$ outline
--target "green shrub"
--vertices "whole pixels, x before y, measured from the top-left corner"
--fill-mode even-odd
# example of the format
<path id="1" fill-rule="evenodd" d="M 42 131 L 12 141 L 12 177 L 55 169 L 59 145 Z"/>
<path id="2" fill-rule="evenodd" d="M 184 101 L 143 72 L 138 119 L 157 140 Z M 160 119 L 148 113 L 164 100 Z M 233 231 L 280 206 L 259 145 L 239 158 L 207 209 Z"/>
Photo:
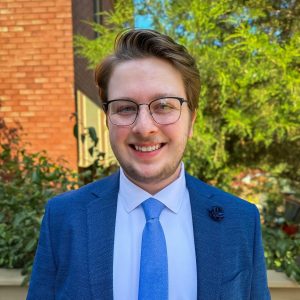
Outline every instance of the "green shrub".
<path id="1" fill-rule="evenodd" d="M 7 268 L 21 268 L 23 275 L 26 275 L 26 282 L 29 278 L 38 241 L 41 222 L 44 212 L 44 208 L 48 199 L 67 190 L 74 189 L 108 175 L 116 170 L 117 165 L 113 163 L 106 165 L 103 162 L 105 155 L 104 153 L 98 152 L 92 164 L 86 168 L 81 168 L 79 173 L 75 172 L 64 166 L 67 161 L 54 162 L 50 160 L 45 151 L 34 153 L 28 152 L 20 137 L 21 127 L 18 123 L 14 129 L 7 126 L 4 120 L 0 118 L 0 267 Z M 96 143 L 91 151 L 98 151 Z M 99 139 L 95 135 L 92 139 Z"/>
<path id="2" fill-rule="evenodd" d="M 0 137 L 1 141 L 0 146 L 0 267 L 11 268 L 22 268 L 24 276 L 30 274 L 31 269 L 39 234 L 41 221 L 44 211 L 44 206 L 47 200 L 57 194 L 78 187 L 77 175 L 66 167 L 50 161 L 45 152 L 35 153 L 29 153 L 22 144 L 19 136 L 20 126 L 16 128 L 8 128 L 3 120 L 0 119 Z"/>
<path id="3" fill-rule="evenodd" d="M 288 193 L 284 194 L 281 180 L 275 180 L 274 179 L 267 182 L 267 186 L 268 192 L 266 196 L 265 203 L 262 213 L 263 219 L 262 230 L 267 268 L 285 272 L 289 277 L 294 279 L 300 283 L 300 227 L 297 220 L 289 220 L 287 213 L 287 203 Z M 300 199 L 299 194 L 291 194 L 299 199 Z"/>

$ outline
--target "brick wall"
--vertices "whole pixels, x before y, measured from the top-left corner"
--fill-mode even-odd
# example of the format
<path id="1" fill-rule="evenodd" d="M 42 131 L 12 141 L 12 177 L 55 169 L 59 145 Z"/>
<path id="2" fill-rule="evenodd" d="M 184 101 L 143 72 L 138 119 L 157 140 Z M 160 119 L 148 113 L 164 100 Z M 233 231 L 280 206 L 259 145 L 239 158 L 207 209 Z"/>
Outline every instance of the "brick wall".
<path id="1" fill-rule="evenodd" d="M 62 157 L 68 160 L 72 168 L 76 168 L 77 158 L 77 144 L 72 132 L 75 120 L 70 120 L 71 113 L 75 111 L 74 86 L 73 50 L 72 39 L 72 0 L 67 0 L 0 0 L 0 99 L 1 103 L 0 116 L 4 116 L 7 124 L 12 125 L 15 120 L 20 122 L 26 134 L 25 141 L 31 142 L 30 151 L 47 150 L 48 154 L 54 159 Z"/>

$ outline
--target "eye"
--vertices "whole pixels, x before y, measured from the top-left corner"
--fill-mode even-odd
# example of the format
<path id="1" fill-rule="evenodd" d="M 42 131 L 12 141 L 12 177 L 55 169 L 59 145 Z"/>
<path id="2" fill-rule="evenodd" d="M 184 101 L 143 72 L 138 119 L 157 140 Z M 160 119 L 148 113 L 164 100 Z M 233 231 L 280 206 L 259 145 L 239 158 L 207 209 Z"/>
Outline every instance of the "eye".
<path id="1" fill-rule="evenodd" d="M 166 100 L 167 99 L 163 99 L 163 100 L 156 101 L 152 103 L 151 108 L 154 113 L 161 113 L 159 114 L 167 113 L 171 112 L 177 109 L 175 105 L 171 102 Z"/>
<path id="2" fill-rule="evenodd" d="M 126 115 L 135 114 L 137 110 L 137 106 L 131 103 L 114 103 L 111 108 L 111 113 L 113 114 Z"/>
<path id="3" fill-rule="evenodd" d="M 130 105 L 128 105 L 124 106 L 118 107 L 117 113 L 131 113 L 136 111 L 136 108 L 134 106 Z"/>

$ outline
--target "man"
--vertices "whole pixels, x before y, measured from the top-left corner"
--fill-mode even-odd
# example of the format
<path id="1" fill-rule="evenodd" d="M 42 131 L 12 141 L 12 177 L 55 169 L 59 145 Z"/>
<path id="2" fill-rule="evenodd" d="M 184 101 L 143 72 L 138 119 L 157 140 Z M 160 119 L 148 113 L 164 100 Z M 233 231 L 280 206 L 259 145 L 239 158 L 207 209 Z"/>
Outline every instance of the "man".
<path id="1" fill-rule="evenodd" d="M 185 173 L 182 158 L 187 141 L 192 135 L 199 95 L 200 81 L 195 62 L 183 46 L 177 44 L 170 38 L 152 30 L 129 30 L 122 33 L 117 40 L 114 54 L 106 58 L 96 69 L 96 79 L 103 108 L 106 114 L 111 146 L 121 167 L 120 171 L 111 176 L 77 190 L 56 197 L 48 202 L 42 226 L 27 299 L 140 299 L 165 299 L 244 300 L 248 299 L 259 300 L 270 299 L 267 283 L 258 212 L 255 206 L 206 184 Z"/>

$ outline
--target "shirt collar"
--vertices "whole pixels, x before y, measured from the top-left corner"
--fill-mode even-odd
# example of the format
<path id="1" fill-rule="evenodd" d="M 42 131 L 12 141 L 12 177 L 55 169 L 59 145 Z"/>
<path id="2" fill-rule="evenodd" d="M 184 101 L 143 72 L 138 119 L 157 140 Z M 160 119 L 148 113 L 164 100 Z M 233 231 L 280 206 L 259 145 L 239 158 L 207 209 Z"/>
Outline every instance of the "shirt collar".
<path id="1" fill-rule="evenodd" d="M 185 164 L 181 163 L 181 169 L 179 177 L 174 181 L 163 189 L 154 195 L 152 195 L 142 189 L 129 180 L 124 173 L 123 169 L 121 167 L 120 174 L 120 180 L 119 199 L 124 204 L 125 210 L 129 213 L 140 205 L 144 201 L 149 198 L 152 197 L 158 200 L 164 204 L 168 208 L 175 213 L 179 213 L 178 212 L 184 199 L 184 195 L 186 188 L 186 183 L 185 176 L 184 165 Z"/>

